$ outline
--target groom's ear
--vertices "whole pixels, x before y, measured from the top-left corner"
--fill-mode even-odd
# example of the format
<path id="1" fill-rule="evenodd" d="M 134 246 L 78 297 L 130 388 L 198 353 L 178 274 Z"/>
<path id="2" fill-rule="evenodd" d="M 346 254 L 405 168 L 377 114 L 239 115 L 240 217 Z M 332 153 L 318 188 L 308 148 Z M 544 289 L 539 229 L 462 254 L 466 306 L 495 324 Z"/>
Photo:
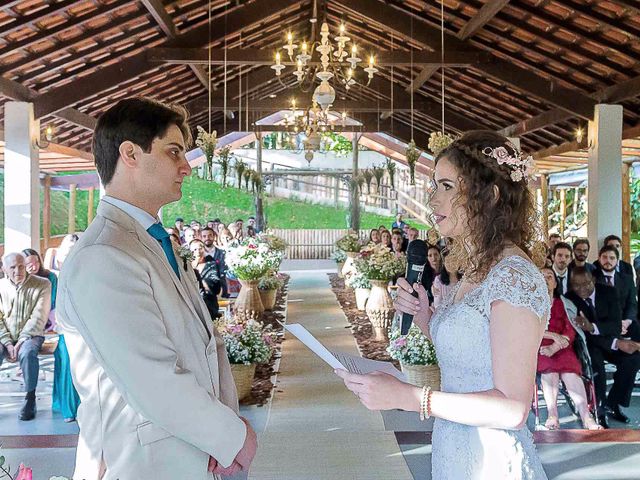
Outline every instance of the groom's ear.
<path id="1" fill-rule="evenodd" d="M 140 147 L 132 142 L 128 140 L 121 143 L 118 150 L 120 159 L 125 166 L 129 168 L 137 168 L 139 160 L 139 154 L 143 152 Z M 138 154 L 138 158 L 136 157 Z"/>

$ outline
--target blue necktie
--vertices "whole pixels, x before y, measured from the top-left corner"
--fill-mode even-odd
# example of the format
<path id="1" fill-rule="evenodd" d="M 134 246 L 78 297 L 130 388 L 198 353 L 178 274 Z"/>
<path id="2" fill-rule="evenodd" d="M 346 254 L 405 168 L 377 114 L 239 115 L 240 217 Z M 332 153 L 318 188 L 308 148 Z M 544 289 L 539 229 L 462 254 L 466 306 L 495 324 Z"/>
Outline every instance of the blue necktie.
<path id="1" fill-rule="evenodd" d="M 180 278 L 179 268 L 177 262 L 170 237 L 164 228 L 161 223 L 156 223 L 147 229 L 147 232 L 154 238 L 160 242 L 163 250 L 167 258 L 177 277 Z"/>

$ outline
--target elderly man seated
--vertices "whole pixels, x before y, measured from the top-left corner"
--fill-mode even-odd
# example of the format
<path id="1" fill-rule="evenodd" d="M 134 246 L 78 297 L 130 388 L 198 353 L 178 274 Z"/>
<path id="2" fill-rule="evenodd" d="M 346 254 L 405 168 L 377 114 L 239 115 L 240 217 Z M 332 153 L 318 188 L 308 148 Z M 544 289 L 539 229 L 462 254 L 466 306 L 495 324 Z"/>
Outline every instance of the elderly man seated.
<path id="1" fill-rule="evenodd" d="M 28 274 L 26 270 L 25 259 L 20 253 L 7 253 L 2 259 L 5 278 L 0 279 L 0 366 L 5 358 L 10 362 L 19 361 L 24 377 L 24 386 L 27 393 L 19 416 L 19 420 L 32 420 L 36 414 L 36 401 L 35 392 L 37 384 L 39 369 L 38 353 L 44 341 L 44 329 L 49 313 L 51 300 L 51 283 L 47 279 Z"/>

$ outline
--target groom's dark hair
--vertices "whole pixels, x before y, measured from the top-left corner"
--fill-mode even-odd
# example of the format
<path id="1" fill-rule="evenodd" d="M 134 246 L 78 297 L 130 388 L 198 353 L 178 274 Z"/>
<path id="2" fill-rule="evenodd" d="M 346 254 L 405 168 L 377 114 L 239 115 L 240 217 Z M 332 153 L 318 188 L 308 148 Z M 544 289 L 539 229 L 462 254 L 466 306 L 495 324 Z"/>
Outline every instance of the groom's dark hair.
<path id="1" fill-rule="evenodd" d="M 139 97 L 121 100 L 99 117 L 94 133 L 92 148 L 96 167 L 103 185 L 108 185 L 111 181 L 115 172 L 118 159 L 120 145 L 125 141 L 130 141 L 140 146 L 146 153 L 150 152 L 154 138 L 163 138 L 170 126 L 175 125 L 180 129 L 187 145 L 191 144 L 191 134 L 187 122 L 188 114 L 183 107 L 176 105 L 169 105 L 147 98 Z"/>

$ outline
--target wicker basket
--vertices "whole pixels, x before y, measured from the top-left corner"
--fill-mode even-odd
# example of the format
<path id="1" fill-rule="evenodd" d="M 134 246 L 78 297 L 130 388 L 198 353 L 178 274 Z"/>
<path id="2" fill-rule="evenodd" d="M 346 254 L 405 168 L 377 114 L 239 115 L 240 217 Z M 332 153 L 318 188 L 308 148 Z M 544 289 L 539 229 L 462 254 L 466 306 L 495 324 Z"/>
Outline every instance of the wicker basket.
<path id="1" fill-rule="evenodd" d="M 435 390 L 440 390 L 440 370 L 438 365 L 409 365 L 401 362 L 401 370 L 405 375 L 409 383 L 419 387 L 426 385 Z"/>
<path id="2" fill-rule="evenodd" d="M 238 399 L 241 400 L 249 395 L 252 389 L 252 382 L 255 374 L 256 364 L 251 364 L 247 365 L 243 364 L 231 364 L 231 372 L 237 389 Z"/>
<path id="3" fill-rule="evenodd" d="M 274 309 L 276 302 L 278 289 L 264 290 L 259 289 L 259 293 L 263 306 L 266 311 L 271 311 Z"/>

